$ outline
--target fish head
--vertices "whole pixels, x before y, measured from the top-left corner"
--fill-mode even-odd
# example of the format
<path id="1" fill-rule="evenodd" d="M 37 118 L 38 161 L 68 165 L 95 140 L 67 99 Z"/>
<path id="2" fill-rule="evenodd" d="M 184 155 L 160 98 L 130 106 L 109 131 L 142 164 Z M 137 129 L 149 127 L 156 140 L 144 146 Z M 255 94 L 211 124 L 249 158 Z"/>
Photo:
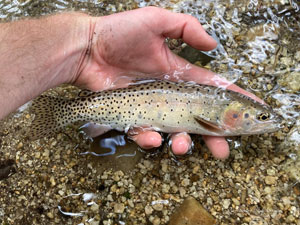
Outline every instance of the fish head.
<path id="1" fill-rule="evenodd" d="M 229 133 L 236 135 L 259 134 L 264 133 L 273 132 L 281 128 L 281 117 L 274 112 L 269 106 L 256 102 L 251 99 L 244 99 L 240 101 L 233 101 L 229 103 L 223 112 L 220 118 L 220 123 L 223 129 Z"/>

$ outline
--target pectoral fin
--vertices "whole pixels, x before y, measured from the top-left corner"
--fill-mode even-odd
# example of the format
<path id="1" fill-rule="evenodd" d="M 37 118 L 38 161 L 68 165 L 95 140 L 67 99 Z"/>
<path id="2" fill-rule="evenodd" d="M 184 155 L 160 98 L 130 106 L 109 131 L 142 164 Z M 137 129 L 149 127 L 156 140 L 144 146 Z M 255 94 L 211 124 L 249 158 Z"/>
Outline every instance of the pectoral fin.
<path id="1" fill-rule="evenodd" d="M 204 128 L 212 132 L 219 133 L 224 130 L 220 125 L 214 122 L 208 120 L 202 117 L 198 116 L 194 116 L 195 120 Z"/>
<path id="2" fill-rule="evenodd" d="M 97 123 L 89 122 L 80 127 L 80 130 L 84 131 L 84 132 L 87 136 L 92 138 L 95 137 L 99 136 L 107 132 L 112 129 L 110 126 L 106 125 L 99 124 Z"/>

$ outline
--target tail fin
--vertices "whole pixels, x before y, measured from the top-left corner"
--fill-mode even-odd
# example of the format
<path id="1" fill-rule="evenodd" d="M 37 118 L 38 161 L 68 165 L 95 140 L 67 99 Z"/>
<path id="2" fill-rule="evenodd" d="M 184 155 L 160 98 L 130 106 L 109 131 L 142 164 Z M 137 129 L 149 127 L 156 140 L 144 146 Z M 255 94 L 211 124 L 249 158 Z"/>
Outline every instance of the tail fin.
<path id="1" fill-rule="evenodd" d="M 39 96 L 32 104 L 31 109 L 35 116 L 30 128 L 29 133 L 29 139 L 34 140 L 41 138 L 45 136 L 48 136 L 57 132 L 67 124 L 64 117 L 65 113 L 65 107 L 67 103 L 67 100 L 59 98 L 48 96 Z"/>

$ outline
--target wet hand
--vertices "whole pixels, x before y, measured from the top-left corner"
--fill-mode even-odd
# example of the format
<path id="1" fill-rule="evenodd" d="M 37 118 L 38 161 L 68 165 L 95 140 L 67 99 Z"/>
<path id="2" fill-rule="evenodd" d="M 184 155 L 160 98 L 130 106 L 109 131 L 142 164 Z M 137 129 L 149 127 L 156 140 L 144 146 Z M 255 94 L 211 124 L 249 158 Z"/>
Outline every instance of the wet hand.
<path id="1" fill-rule="evenodd" d="M 196 19 L 189 15 L 173 13 L 163 9 L 151 7 L 115 14 L 109 16 L 92 19 L 91 26 L 90 43 L 89 48 L 80 69 L 80 73 L 76 76 L 74 84 L 96 91 L 107 89 L 127 86 L 133 80 L 137 78 L 157 78 L 164 79 L 167 73 L 169 80 L 183 80 L 218 86 L 223 86 L 250 96 L 255 97 L 242 89 L 207 70 L 191 65 L 185 60 L 174 54 L 168 47 L 165 41 L 166 37 L 178 39 L 180 38 L 191 46 L 200 50 L 210 50 L 216 47 L 217 43 L 213 38 L 208 35 Z M 229 147 L 224 137 L 213 137 L 205 136 L 204 139 L 208 147 L 216 158 L 226 158 L 229 154 Z M 133 137 L 137 144 L 146 149 L 160 146 L 162 141 L 160 135 L 153 131 L 142 131 Z M 185 154 L 189 149 L 191 145 L 191 139 L 188 134 L 182 133 L 171 136 L 173 153 L 180 155 Z"/>

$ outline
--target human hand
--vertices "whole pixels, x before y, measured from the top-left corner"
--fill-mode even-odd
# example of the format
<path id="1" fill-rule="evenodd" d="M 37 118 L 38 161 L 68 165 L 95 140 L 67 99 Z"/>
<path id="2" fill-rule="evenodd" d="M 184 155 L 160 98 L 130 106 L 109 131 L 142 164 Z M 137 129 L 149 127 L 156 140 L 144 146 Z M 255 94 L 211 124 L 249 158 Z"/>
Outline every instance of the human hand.
<path id="1" fill-rule="evenodd" d="M 191 65 L 185 60 L 171 52 L 164 40 L 168 37 L 177 39 L 180 38 L 189 45 L 200 50 L 210 50 L 216 47 L 217 43 L 205 31 L 196 19 L 189 15 L 173 13 L 163 9 L 151 7 L 120 13 L 98 18 L 93 18 L 91 26 L 91 40 L 89 52 L 86 56 L 75 80 L 74 84 L 96 91 L 107 89 L 127 86 L 131 81 L 137 78 L 164 78 L 164 75 L 168 74 L 170 80 L 177 80 L 194 81 L 199 83 L 226 87 L 229 89 L 234 90 L 255 98 L 255 96 L 219 77 L 213 73 L 202 68 Z M 226 158 L 229 154 L 229 147 L 224 137 L 203 136 L 204 140 L 214 156 L 221 159 Z M 162 141 L 161 137 L 157 132 L 151 131 L 140 131 L 138 134 L 132 137 L 137 144 L 146 149 L 160 146 Z M 185 133 L 171 135 L 173 154 L 181 155 L 186 153 L 189 149 L 191 145 L 191 139 L 189 135 Z"/>

